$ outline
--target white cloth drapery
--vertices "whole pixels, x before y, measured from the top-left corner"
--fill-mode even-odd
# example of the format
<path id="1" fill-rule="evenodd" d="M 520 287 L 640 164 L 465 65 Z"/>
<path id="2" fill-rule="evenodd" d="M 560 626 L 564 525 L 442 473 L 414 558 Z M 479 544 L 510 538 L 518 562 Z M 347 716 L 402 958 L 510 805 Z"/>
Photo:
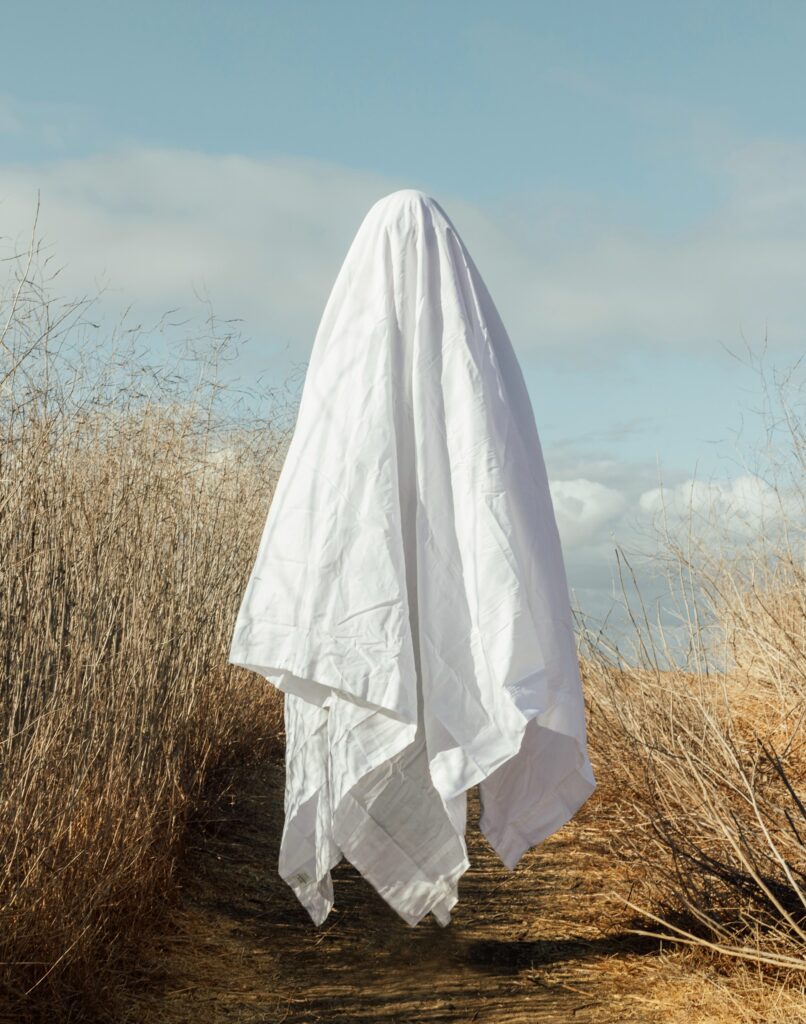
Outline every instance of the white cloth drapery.
<path id="1" fill-rule="evenodd" d="M 563 557 L 534 415 L 517 359 L 495 306 L 460 236 L 439 203 L 419 190 L 405 189 L 378 199 L 364 218 L 335 281 L 314 340 L 294 432 L 235 624 L 229 661 L 256 671 L 285 693 L 286 765 L 285 816 L 278 870 L 318 925 L 334 905 L 330 870 L 345 856 L 410 926 L 430 912 L 446 926 L 461 877 L 469 866 L 465 838 L 467 789 L 479 783 L 480 828 L 507 868 L 570 819 L 596 788 L 587 750 L 585 710 Z"/>

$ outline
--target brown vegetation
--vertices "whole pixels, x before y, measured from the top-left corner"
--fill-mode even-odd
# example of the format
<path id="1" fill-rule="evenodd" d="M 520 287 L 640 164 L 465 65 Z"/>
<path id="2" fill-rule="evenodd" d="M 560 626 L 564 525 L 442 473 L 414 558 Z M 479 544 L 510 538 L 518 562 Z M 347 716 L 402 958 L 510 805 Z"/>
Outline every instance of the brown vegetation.
<path id="1" fill-rule="evenodd" d="M 37 1005 L 48 1019 L 105 1013 L 140 930 L 159 917 L 171 888 L 188 816 L 197 807 L 212 773 L 228 764 L 259 758 L 277 739 L 281 705 L 269 687 L 227 664 L 226 653 L 238 600 L 265 514 L 285 433 L 277 423 L 252 420 L 245 428 L 232 405 L 222 408 L 212 358 L 224 348 L 213 332 L 203 361 L 186 352 L 178 369 L 144 368 L 135 333 L 93 342 L 88 302 L 58 305 L 45 294 L 43 262 L 32 252 L 15 260 L 0 327 L 0 759 L 0 997 L 12 1019 L 35 1016 Z"/>
<path id="2" fill-rule="evenodd" d="M 188 824 L 217 804 L 233 767 L 261 763 L 281 767 L 282 707 L 271 687 L 226 663 L 232 624 L 289 434 L 289 408 L 281 394 L 257 396 L 270 419 L 259 419 L 217 375 L 233 341 L 210 316 L 202 355 L 191 345 L 174 366 L 145 366 L 135 330 L 94 341 L 88 302 L 57 304 L 48 296 L 47 261 L 33 242 L 30 252 L 13 260 L 0 326 L 0 1005 L 8 1019 L 108 1019 L 148 955 L 142 946 L 179 906 L 175 880 L 187 853 Z M 582 870 L 596 862 L 607 907 L 589 896 L 600 922 L 628 911 L 634 931 L 666 936 L 666 947 L 719 966 L 741 985 L 749 1022 L 765 1020 L 764 993 L 795 1006 L 806 968 L 806 756 L 803 725 L 806 687 L 806 588 L 803 418 L 786 401 L 779 421 L 789 432 L 771 448 L 777 469 L 778 512 L 744 530 L 742 544 L 722 530 L 723 514 L 695 528 L 690 516 L 678 536 L 665 518 L 656 563 L 665 567 L 679 630 L 650 620 L 639 594 L 623 590 L 639 657 L 628 664 L 602 628 L 580 627 L 592 755 L 600 791 L 567 832 L 533 855 L 521 876 L 559 848 Z M 490 935 L 464 906 L 476 953 Z M 626 949 L 604 943 L 599 979 Z M 550 923 L 532 934 L 535 955 L 551 941 Z M 474 885 L 492 887 L 496 869 L 487 859 Z M 495 887 L 519 886 L 502 870 Z M 323 941 L 305 921 L 303 941 Z M 725 1019 L 745 1020 L 732 1002 Z M 288 935 L 283 910 L 274 925 Z M 620 569 L 632 568 L 620 549 Z M 275 886 L 272 898 L 291 899 Z"/>
<path id="3" fill-rule="evenodd" d="M 626 666 L 618 655 L 588 636 L 591 657 L 582 661 L 591 708 L 592 741 L 612 792 L 617 821 L 611 829 L 611 846 L 631 884 L 631 906 L 644 912 L 654 933 L 726 957 L 749 962 L 802 986 L 806 977 L 806 493 L 806 424 L 802 415 L 802 385 L 790 400 L 789 377 L 779 383 L 768 407 L 768 450 L 760 473 L 767 482 L 762 502 L 747 500 L 735 509 L 706 510 L 697 525 L 693 508 L 675 531 L 664 516 L 658 560 L 666 566 L 669 602 L 683 628 L 672 643 L 660 619 L 651 623 L 640 597 L 623 588 L 639 650 L 639 665 Z"/>

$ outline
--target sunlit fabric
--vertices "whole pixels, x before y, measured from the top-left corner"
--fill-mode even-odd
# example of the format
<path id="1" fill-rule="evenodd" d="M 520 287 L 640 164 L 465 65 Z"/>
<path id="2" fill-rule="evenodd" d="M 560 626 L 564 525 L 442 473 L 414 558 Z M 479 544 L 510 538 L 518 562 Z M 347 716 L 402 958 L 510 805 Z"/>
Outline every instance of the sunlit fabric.
<path id="1" fill-rule="evenodd" d="M 335 281 L 315 337 L 295 429 L 235 624 L 229 661 L 259 673 L 285 693 L 286 765 L 285 816 L 278 870 L 318 926 L 334 905 L 331 869 L 345 856 L 403 919 L 413 926 L 431 911 L 441 925 L 448 925 L 460 878 L 469 866 L 465 837 L 467 790 L 478 783 L 482 811 L 479 828 L 508 868 L 570 819 L 597 787 L 587 753 L 585 709 L 563 556 L 533 411 L 513 348 L 490 296 L 457 231 L 438 201 L 408 188 L 377 200 L 364 218 Z"/>

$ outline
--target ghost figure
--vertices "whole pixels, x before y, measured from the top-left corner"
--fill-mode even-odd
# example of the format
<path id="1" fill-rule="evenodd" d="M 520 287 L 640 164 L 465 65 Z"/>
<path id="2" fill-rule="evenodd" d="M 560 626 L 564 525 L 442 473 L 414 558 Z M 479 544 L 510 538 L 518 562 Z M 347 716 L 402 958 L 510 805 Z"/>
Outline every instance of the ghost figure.
<path id="1" fill-rule="evenodd" d="M 285 816 L 278 870 L 318 926 L 334 906 L 331 869 L 345 856 L 409 926 L 431 913 L 444 927 L 458 898 L 458 882 L 469 866 L 465 837 L 468 788 L 479 784 L 480 829 L 508 869 L 570 819 L 597 787 L 587 752 L 585 708 L 564 563 L 539 437 L 523 376 L 499 314 L 457 230 L 437 200 L 420 191 L 406 188 L 375 201 L 361 224 L 330 293 L 314 342 L 293 434 L 236 620 L 229 661 L 255 671 L 284 693 L 286 744 Z"/>

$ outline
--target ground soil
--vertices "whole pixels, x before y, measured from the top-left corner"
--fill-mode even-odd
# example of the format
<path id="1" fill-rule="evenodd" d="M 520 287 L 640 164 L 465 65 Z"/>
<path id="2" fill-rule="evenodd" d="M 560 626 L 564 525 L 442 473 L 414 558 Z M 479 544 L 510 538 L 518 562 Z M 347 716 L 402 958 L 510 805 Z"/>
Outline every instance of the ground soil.
<path id="1" fill-rule="evenodd" d="M 567 826 L 524 857 L 513 872 L 505 869 L 477 829 L 478 805 L 476 790 L 470 792 L 467 836 L 472 866 L 462 880 L 451 923 L 443 928 L 429 915 L 413 929 L 401 920 L 346 860 L 334 869 L 335 907 L 318 929 L 276 872 L 283 815 L 284 767 L 280 751 L 272 761 L 238 775 L 204 825 L 196 827 L 181 871 L 180 906 L 147 955 L 141 984 L 131 994 L 123 1019 L 140 1024 L 237 1022 L 241 1024 L 355 1024 L 359 1022 L 518 1024 L 602 1024 L 718 1020 L 696 1004 L 702 984 L 693 986 L 682 954 L 628 932 L 629 920 L 613 898 L 609 882 L 617 868 L 604 840 L 605 789 L 600 788 Z M 680 979 L 679 1000 L 673 992 L 673 978 Z"/>

